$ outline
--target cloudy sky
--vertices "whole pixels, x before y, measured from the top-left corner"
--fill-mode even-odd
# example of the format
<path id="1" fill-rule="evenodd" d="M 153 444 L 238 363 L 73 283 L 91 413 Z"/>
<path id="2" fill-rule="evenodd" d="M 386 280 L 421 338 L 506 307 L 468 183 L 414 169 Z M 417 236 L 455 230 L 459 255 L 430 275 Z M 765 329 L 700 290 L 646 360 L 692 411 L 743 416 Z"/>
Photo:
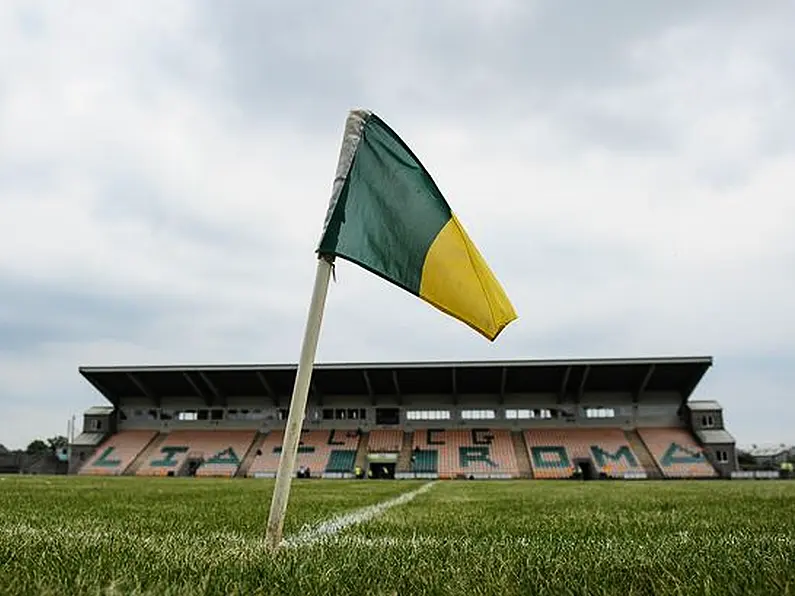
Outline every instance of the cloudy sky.
<path id="1" fill-rule="evenodd" d="M 528 0 L 297 3 L 169 1 L 52 3 L 5 0 L 0 9 L 0 443 L 21 447 L 37 436 L 65 433 L 67 417 L 104 401 L 77 373 L 78 365 L 291 362 L 298 356 L 315 266 L 314 251 L 323 223 L 347 110 L 353 107 L 371 108 L 395 128 L 423 160 L 505 287 L 521 316 L 494 344 L 400 290 L 344 262 L 329 297 L 318 359 L 328 361 L 713 355 L 715 362 L 696 395 L 722 401 L 728 426 L 741 444 L 795 441 L 795 166 L 795 47 L 791 2 L 672 1 L 535 2 Z"/>

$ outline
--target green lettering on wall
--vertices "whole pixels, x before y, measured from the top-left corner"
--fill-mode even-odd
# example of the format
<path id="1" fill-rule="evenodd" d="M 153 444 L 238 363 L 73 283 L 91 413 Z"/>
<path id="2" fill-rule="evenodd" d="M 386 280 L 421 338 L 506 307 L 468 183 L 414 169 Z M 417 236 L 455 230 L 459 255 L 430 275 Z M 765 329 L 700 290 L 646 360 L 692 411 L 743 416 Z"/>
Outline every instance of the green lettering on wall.
<path id="1" fill-rule="evenodd" d="M 160 449 L 160 454 L 166 456 L 158 460 L 153 460 L 150 462 L 150 466 L 157 467 L 174 467 L 178 464 L 177 455 L 188 452 L 189 448 L 188 446 L 165 446 Z"/>
<path id="2" fill-rule="evenodd" d="M 300 454 L 315 453 L 315 447 L 306 445 L 298 445 L 298 453 Z M 277 446 L 273 448 L 273 453 L 281 454 L 282 450 L 282 446 Z"/>
<path id="3" fill-rule="evenodd" d="M 562 446 L 540 446 L 536 447 L 532 447 L 531 451 L 533 466 L 539 468 L 567 468 L 571 466 L 570 460 L 565 448 Z"/>
<path id="4" fill-rule="evenodd" d="M 699 451 L 689 449 L 672 442 L 661 459 L 661 466 L 666 467 L 676 464 L 691 464 L 703 462 L 704 460 L 703 454 Z"/>
<path id="5" fill-rule="evenodd" d="M 105 467 L 116 467 L 121 465 L 121 461 L 116 459 L 109 459 L 109 456 L 115 451 L 115 447 L 111 446 L 106 449 L 95 461 L 92 466 Z"/>
<path id="6" fill-rule="evenodd" d="M 638 463 L 628 445 L 622 445 L 614 454 L 597 445 L 592 445 L 590 449 L 598 467 L 604 467 L 610 464 L 619 462 L 623 459 L 626 463 L 628 467 L 638 467 Z"/>
<path id="7" fill-rule="evenodd" d="M 228 448 L 218 452 L 205 462 L 208 464 L 233 464 L 238 465 L 240 461 L 232 446 L 228 447 Z"/>
<path id="8" fill-rule="evenodd" d="M 484 463 L 491 467 L 498 467 L 497 464 L 490 459 L 490 451 L 489 447 L 479 446 L 463 446 L 459 448 L 459 453 L 460 467 L 467 468 L 473 463 Z"/>

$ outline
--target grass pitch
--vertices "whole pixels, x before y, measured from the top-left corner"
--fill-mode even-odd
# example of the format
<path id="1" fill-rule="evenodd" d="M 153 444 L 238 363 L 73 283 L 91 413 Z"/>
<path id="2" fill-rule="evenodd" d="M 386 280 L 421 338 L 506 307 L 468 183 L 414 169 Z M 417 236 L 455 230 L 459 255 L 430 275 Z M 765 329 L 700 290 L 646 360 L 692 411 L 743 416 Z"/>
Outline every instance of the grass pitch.
<path id="1" fill-rule="evenodd" d="M 406 594 L 776 594 L 795 594 L 795 481 L 720 482 L 637 482 L 473 481 L 439 482 L 410 502 L 395 507 L 369 521 L 270 556 L 262 546 L 273 481 L 256 480 L 24 477 L 0 477 L 0 594 Z M 424 482 L 340 481 L 294 481 L 284 536 L 288 537 L 360 507 L 380 503 L 422 486 Z"/>

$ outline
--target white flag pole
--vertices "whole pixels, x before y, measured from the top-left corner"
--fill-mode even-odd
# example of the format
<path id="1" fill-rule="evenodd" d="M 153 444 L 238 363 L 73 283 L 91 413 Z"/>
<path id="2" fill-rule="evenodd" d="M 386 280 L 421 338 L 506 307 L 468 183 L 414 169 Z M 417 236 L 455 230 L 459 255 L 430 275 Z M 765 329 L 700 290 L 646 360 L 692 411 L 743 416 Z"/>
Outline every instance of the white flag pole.
<path id="1" fill-rule="evenodd" d="M 281 542 L 283 526 L 295 464 L 315 358 L 333 262 L 333 258 L 321 256 L 318 261 L 314 285 L 289 412 L 282 448 L 266 533 L 266 544 L 268 549 L 275 550 Z"/>
<path id="2" fill-rule="evenodd" d="M 306 406 L 308 393 L 325 305 L 326 297 L 334 260 L 333 255 L 320 255 L 301 351 L 282 448 L 266 533 L 266 547 L 271 550 L 277 549 L 281 542 L 284 520 Z M 351 110 L 346 121 L 331 198 L 324 227 L 324 235 L 330 222 L 362 136 L 363 127 L 370 113 L 365 110 Z"/>

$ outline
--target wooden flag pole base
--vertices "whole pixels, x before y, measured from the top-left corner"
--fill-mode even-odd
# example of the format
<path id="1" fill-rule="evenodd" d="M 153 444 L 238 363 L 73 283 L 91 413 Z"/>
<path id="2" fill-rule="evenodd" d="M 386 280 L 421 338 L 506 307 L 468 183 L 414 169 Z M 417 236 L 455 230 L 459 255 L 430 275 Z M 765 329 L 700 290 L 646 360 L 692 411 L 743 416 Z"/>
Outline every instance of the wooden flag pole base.
<path id="1" fill-rule="evenodd" d="M 321 256 L 318 261 L 317 269 L 292 397 L 284 435 L 281 454 L 266 532 L 266 547 L 273 552 L 281 545 L 284 520 L 292 481 L 310 384 L 333 264 L 333 257 Z"/>

